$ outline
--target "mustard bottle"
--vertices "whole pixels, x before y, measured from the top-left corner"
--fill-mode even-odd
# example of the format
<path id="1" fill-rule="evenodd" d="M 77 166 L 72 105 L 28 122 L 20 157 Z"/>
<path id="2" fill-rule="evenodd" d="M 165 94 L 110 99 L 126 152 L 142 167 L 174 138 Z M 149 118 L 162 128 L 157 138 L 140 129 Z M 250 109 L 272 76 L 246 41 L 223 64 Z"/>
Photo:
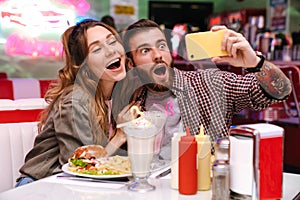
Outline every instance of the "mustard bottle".
<path id="1" fill-rule="evenodd" d="M 196 138 L 197 144 L 197 148 L 198 158 L 197 156 L 198 162 L 198 190 L 209 190 L 211 186 L 211 179 L 210 175 L 211 171 L 211 145 L 210 138 L 209 136 L 204 134 L 204 129 L 203 125 L 201 125 L 199 134 L 195 136 Z"/>

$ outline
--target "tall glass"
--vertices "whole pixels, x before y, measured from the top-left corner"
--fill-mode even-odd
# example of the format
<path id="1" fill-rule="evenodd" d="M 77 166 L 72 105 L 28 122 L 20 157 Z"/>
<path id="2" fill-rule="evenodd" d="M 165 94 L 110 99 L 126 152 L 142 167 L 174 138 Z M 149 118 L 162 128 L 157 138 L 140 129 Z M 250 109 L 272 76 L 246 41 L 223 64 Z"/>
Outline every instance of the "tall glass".
<path id="1" fill-rule="evenodd" d="M 154 146 L 154 153 L 151 165 L 151 172 L 156 172 L 154 171 L 160 170 L 168 165 L 169 163 L 168 161 L 161 159 L 160 158 L 160 154 L 162 146 L 162 142 L 165 134 L 165 132 L 164 128 L 162 128 L 155 137 Z M 167 107 L 164 107 L 160 104 L 158 104 L 154 103 L 149 109 L 149 111 L 160 111 L 164 113 L 168 116 L 172 116 L 174 111 L 172 110 L 173 108 L 173 103 L 169 101 L 166 106 Z"/>
<path id="2" fill-rule="evenodd" d="M 154 147 L 154 152 L 153 159 L 151 163 L 151 171 L 153 172 L 162 168 L 166 166 L 166 162 L 165 161 L 160 159 L 159 156 L 161 150 L 163 137 L 164 137 L 164 130 L 162 130 L 155 136 Z"/>
<path id="3" fill-rule="evenodd" d="M 128 185 L 128 189 L 132 191 L 143 192 L 154 190 L 156 186 L 149 184 L 148 179 L 150 172 L 151 163 L 153 158 L 154 150 L 154 143 L 156 135 L 160 132 L 165 123 L 167 116 L 165 113 L 158 111 L 148 111 L 144 112 L 144 116 L 139 119 L 132 122 L 123 127 L 123 129 L 127 137 L 128 155 L 131 163 L 131 167 L 134 181 Z"/>

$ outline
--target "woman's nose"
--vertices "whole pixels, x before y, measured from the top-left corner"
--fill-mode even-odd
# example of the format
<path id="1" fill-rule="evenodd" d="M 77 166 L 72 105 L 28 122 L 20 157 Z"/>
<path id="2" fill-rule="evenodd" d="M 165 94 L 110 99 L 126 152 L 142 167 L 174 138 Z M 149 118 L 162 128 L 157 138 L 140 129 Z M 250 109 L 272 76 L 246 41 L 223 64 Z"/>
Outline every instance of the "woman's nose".
<path id="1" fill-rule="evenodd" d="M 105 54 L 106 56 L 110 56 L 115 53 L 115 49 L 113 47 L 106 45 L 104 51 L 105 49 Z"/>
<path id="2" fill-rule="evenodd" d="M 116 49 L 112 46 L 108 44 L 104 44 L 103 47 L 102 47 L 105 52 L 105 56 L 110 56 L 116 52 Z"/>

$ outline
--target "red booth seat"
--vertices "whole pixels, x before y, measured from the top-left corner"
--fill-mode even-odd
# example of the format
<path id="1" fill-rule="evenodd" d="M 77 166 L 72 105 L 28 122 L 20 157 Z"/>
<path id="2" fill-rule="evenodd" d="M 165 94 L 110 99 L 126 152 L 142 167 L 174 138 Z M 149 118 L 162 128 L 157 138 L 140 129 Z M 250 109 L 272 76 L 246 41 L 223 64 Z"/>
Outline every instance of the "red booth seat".
<path id="1" fill-rule="evenodd" d="M 37 122 L 21 122 L 17 123 L 0 123 L 0 149 L 2 153 L 1 160 L 3 164 L 1 166 L 1 176 L 0 189 L 0 193 L 9 189 L 13 189 L 16 183 L 16 179 L 20 176 L 19 170 L 24 163 L 24 159 L 26 155 L 30 150 L 33 146 L 35 137 L 38 133 L 37 128 Z"/>
<path id="2" fill-rule="evenodd" d="M 6 72 L 0 72 L 0 79 L 6 79 L 8 77 Z"/>
<path id="3" fill-rule="evenodd" d="M 13 84 L 14 98 L 15 99 L 34 98 L 39 98 L 41 97 L 39 83 L 38 79 L 24 78 L 12 78 Z"/>
<path id="4" fill-rule="evenodd" d="M 39 120 L 39 115 L 43 109 L 47 106 L 47 104 L 43 98 L 32 98 L 30 99 L 22 99 L 14 100 L 4 99 L 0 99 L 0 123 L 8 123 L 27 122 L 34 122 Z"/>
<path id="5" fill-rule="evenodd" d="M 11 123 L 28 122 L 34 122 L 39 120 L 39 116 L 42 110 L 43 109 L 35 109 L 33 110 L 14 110 L 0 111 L 0 123 Z"/>
<path id="6" fill-rule="evenodd" d="M 1 175 L 2 180 L 0 184 L 0 192 L 2 192 L 13 188 L 16 183 L 16 178 L 20 176 L 19 169 L 23 165 L 25 156 L 28 152 L 33 146 L 35 137 L 38 133 L 37 126 L 40 114 L 47 105 L 47 104 L 43 98 L 32 98 L 28 99 L 19 99 L 15 100 L 7 99 L 0 99 L 0 148 L 1 152 L 6 152 L 2 155 L 1 159 L 3 164 L 1 169 L 3 173 Z"/>
<path id="7" fill-rule="evenodd" d="M 7 79 L 0 79 L 0 99 L 14 99 L 13 84 L 11 80 Z"/>
<path id="8" fill-rule="evenodd" d="M 22 78 L 12 78 L 10 79 L 0 78 L 0 99 L 17 99 L 38 98 L 44 98 L 45 95 L 51 83 L 56 82 L 56 80 L 52 79 L 44 79 Z"/>
<path id="9" fill-rule="evenodd" d="M 44 98 L 46 93 L 49 88 L 50 84 L 55 82 L 57 81 L 49 79 L 47 80 L 41 80 L 43 79 L 39 80 L 40 91 L 40 95 L 43 99 Z"/>

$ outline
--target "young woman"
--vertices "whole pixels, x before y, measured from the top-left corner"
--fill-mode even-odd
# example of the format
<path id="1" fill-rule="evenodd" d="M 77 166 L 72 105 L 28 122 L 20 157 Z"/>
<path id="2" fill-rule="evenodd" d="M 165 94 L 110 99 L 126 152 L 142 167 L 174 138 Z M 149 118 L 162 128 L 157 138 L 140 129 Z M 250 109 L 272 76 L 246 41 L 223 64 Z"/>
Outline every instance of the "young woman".
<path id="1" fill-rule="evenodd" d="M 122 131 L 114 129 L 115 123 L 110 113 L 111 107 L 111 94 L 115 83 L 124 78 L 126 74 L 125 67 L 125 52 L 117 32 L 112 28 L 98 21 L 91 20 L 87 20 L 67 29 L 62 36 L 62 40 L 65 57 L 65 66 L 59 71 L 57 83 L 51 87 L 47 93 L 45 98 L 49 105 L 42 114 L 39 126 L 39 133 L 35 140 L 34 148 L 27 155 L 25 159 L 25 164 L 20 168 L 21 175 L 16 186 L 19 186 L 51 175 L 60 172 L 63 164 L 67 163 L 68 159 L 77 147 L 91 144 L 102 145 L 105 149 L 108 155 L 115 153 L 121 154 L 117 149 L 127 140 Z"/>

